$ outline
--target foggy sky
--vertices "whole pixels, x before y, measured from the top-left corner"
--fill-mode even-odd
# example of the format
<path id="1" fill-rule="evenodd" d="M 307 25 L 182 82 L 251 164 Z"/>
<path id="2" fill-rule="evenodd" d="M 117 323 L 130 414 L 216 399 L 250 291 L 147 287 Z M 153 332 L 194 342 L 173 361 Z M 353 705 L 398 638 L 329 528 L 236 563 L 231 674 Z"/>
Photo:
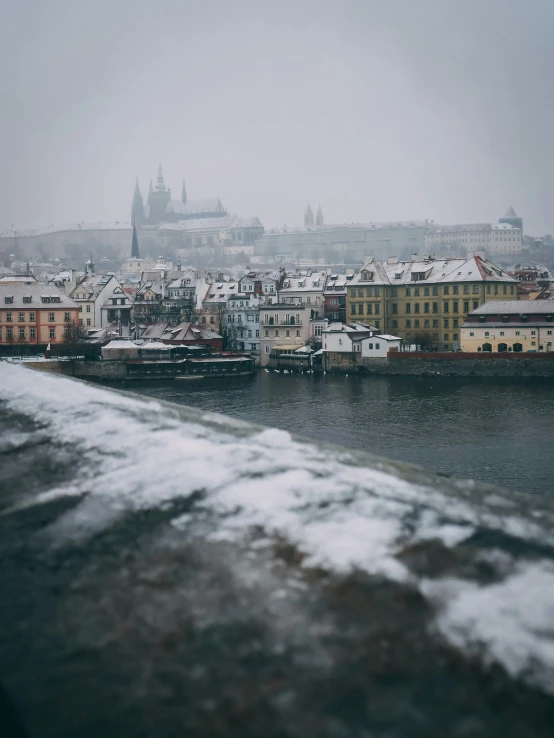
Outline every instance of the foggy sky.
<path id="1" fill-rule="evenodd" d="M 184 175 L 190 199 L 219 196 L 228 210 L 244 217 L 258 215 L 265 226 L 301 224 L 306 202 L 321 203 L 327 223 L 429 218 L 444 223 L 495 221 L 511 204 L 524 219 L 527 233 L 554 232 L 553 162 L 554 4 L 551 0 L 346 0 L 305 2 L 145 0 L 4 0 L 0 14 L 0 228 L 33 228 L 73 221 L 128 220 L 136 175 L 144 196 L 161 161 L 167 186 L 179 198 Z"/>

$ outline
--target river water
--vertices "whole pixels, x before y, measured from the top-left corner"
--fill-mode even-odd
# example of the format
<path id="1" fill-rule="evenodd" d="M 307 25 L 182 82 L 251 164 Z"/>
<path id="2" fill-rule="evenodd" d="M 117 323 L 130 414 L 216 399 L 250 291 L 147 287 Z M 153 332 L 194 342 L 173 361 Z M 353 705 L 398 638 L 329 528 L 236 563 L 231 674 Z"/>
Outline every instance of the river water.
<path id="1" fill-rule="evenodd" d="M 554 463 L 554 384 L 548 379 L 503 379 L 398 377 L 314 376 L 260 371 L 251 377 L 194 381 L 150 381 L 129 383 L 126 389 L 165 400 L 199 407 L 310 437 L 413 463 L 463 477 L 469 477 L 532 493 L 554 495 L 553 473 Z"/>

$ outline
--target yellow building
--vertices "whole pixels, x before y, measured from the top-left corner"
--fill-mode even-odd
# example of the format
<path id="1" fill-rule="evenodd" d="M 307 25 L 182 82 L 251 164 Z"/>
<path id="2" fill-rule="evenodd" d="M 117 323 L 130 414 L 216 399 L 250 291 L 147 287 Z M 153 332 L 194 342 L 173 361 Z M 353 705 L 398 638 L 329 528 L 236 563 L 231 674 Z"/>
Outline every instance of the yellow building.
<path id="1" fill-rule="evenodd" d="M 348 283 L 346 309 L 348 322 L 371 322 L 378 330 L 400 336 L 403 341 L 444 350 L 457 350 L 460 346 L 460 328 L 466 317 L 471 311 L 490 300 L 517 300 L 516 281 L 501 269 L 477 254 L 466 259 L 431 259 L 403 262 L 391 257 L 385 262 L 368 259 L 358 274 L 354 275 Z"/>
<path id="2" fill-rule="evenodd" d="M 79 314 L 77 305 L 68 297 L 57 289 L 51 286 L 40 285 L 35 282 L 27 284 L 7 284 L 0 286 L 0 345 L 34 345 L 64 342 L 70 325 L 78 323 Z"/>
<path id="3" fill-rule="evenodd" d="M 490 301 L 470 313 L 461 328 L 461 346 L 463 352 L 533 352 L 550 352 L 554 350 L 554 328 L 552 323 L 554 312 L 554 301 L 548 300 L 520 301 Z"/>

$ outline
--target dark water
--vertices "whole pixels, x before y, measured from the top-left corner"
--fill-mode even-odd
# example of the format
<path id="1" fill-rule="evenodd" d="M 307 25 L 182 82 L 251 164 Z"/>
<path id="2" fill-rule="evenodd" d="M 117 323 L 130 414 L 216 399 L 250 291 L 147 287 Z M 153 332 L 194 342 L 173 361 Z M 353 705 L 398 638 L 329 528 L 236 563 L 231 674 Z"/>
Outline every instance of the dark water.
<path id="1" fill-rule="evenodd" d="M 169 401 L 201 407 L 265 425 L 279 427 L 302 435 L 368 451 L 464 477 L 470 477 L 533 493 L 553 495 L 554 385 L 551 380 L 450 378 L 326 376 L 289 375 L 261 372 L 252 377 L 221 380 L 146 382 L 128 384 L 128 389 Z"/>

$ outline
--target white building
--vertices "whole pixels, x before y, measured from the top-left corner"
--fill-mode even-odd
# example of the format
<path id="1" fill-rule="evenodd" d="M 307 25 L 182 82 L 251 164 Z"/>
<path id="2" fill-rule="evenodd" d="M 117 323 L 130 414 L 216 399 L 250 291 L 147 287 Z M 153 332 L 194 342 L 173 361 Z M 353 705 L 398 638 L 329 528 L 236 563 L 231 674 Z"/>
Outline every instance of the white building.
<path id="1" fill-rule="evenodd" d="M 488 256 L 499 255 L 519 254 L 522 249 L 522 230 L 507 223 L 499 223 L 495 224 L 468 224 L 444 226 L 440 225 L 430 226 L 425 235 L 425 253 L 431 253 L 439 247 L 448 247 L 452 249 L 464 249 L 468 252 L 479 250 L 486 251 Z"/>
<path id="2" fill-rule="evenodd" d="M 385 334 L 375 334 L 375 335 L 361 339 L 360 343 L 361 347 L 361 355 L 362 359 L 381 358 L 387 358 L 387 354 L 391 349 L 399 351 L 402 343 L 402 339 L 396 336 Z"/>
<path id="3" fill-rule="evenodd" d="M 313 311 L 312 317 L 324 316 L 324 292 L 326 284 L 327 276 L 326 272 L 313 272 L 309 270 L 292 273 L 288 273 L 284 275 L 281 286 L 278 291 L 279 303 L 286 303 L 292 305 L 308 305 Z"/>
<path id="4" fill-rule="evenodd" d="M 324 352 L 335 353 L 346 353 L 361 352 L 361 339 L 372 337 L 378 334 L 378 328 L 369 324 L 358 323 L 352 324 L 346 324 L 338 323 L 332 323 L 322 330 L 322 348 Z"/>
<path id="5" fill-rule="evenodd" d="M 103 310 L 104 306 L 113 305 L 111 298 L 116 298 L 120 301 L 117 305 L 128 307 L 128 299 L 118 279 L 113 275 L 95 275 L 91 273 L 92 263 L 86 275 L 71 292 L 69 296 L 79 307 L 80 318 L 80 324 L 86 328 L 102 328 L 110 322 L 108 318 L 108 310 Z"/>
<path id="6" fill-rule="evenodd" d="M 264 301 L 263 297 L 249 293 L 231 294 L 227 301 L 227 321 L 232 330 L 237 350 L 251 352 L 259 362 L 260 348 L 260 308 Z"/>

